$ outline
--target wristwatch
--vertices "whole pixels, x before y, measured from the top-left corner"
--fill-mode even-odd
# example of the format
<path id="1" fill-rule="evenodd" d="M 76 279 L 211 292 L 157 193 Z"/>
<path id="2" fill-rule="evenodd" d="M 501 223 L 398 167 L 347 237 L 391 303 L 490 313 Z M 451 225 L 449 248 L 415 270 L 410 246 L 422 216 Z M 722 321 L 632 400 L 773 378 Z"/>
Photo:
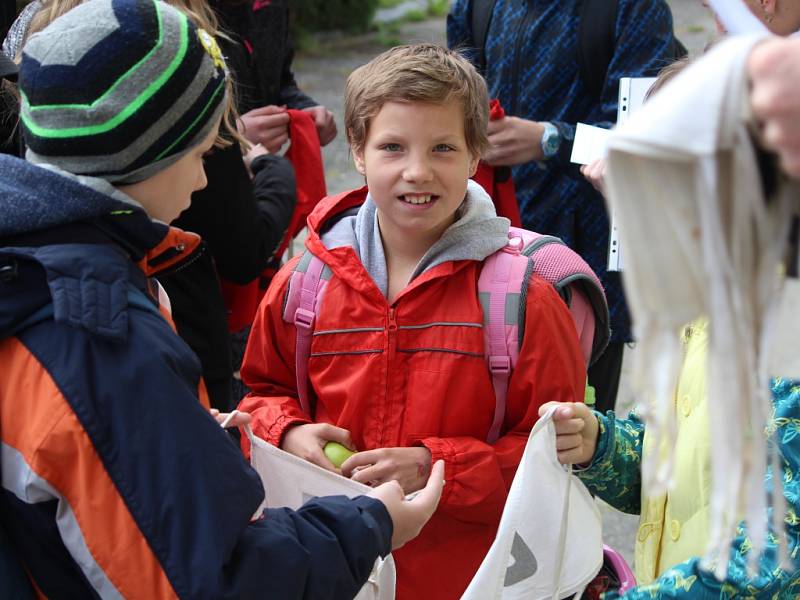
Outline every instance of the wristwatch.
<path id="1" fill-rule="evenodd" d="M 548 159 L 554 156 L 558 152 L 561 141 L 561 137 L 557 128 L 552 123 L 546 122 L 542 123 L 544 130 L 541 139 L 541 147 L 544 158 Z"/>

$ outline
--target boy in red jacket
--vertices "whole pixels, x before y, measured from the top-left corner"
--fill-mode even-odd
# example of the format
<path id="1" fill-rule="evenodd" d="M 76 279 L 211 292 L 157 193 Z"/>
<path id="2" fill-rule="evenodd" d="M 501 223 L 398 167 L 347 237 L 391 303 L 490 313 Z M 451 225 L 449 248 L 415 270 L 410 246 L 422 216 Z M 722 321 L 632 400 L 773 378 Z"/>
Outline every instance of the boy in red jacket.
<path id="1" fill-rule="evenodd" d="M 346 86 L 345 125 L 357 168 L 365 176 L 368 187 L 324 200 L 310 217 L 306 254 L 291 261 L 276 277 L 258 311 L 242 369 L 243 380 L 253 391 L 239 407 L 251 413 L 256 434 L 292 453 L 332 471 L 339 471 L 322 452 L 327 442 L 336 441 L 359 452 L 341 464 L 341 475 L 374 485 L 397 479 L 407 494 L 422 488 L 433 461 L 446 461 L 446 483 L 439 508 L 419 538 L 396 553 L 398 599 L 459 598 L 492 544 L 510 485 L 540 405 L 548 401 L 581 401 L 586 374 L 573 323 L 564 303 L 549 284 L 535 275 L 521 298 L 527 314 L 518 363 L 510 379 L 502 435 L 493 445 L 486 442 L 495 411 L 495 397 L 484 351 L 483 314 L 476 287 L 483 260 L 507 245 L 509 221 L 496 216 L 490 199 L 480 186 L 468 181 L 486 144 L 488 102 L 485 82 L 462 56 L 432 44 L 396 47 L 353 72 Z M 283 318 L 290 277 L 307 266 L 311 253 L 324 263 L 324 297 L 315 320 L 308 367 L 307 392 L 311 415 L 300 407 L 296 368 L 296 328 Z"/>

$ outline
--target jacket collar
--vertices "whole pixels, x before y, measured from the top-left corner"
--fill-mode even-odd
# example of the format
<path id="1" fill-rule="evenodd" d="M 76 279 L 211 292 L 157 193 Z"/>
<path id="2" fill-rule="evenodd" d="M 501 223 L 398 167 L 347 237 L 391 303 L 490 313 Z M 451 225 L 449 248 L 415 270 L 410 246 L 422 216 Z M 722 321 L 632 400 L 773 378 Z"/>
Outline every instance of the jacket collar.
<path id="1" fill-rule="evenodd" d="M 0 156 L 0 170 L 5 174 L 0 183 L 0 268 L 7 277 L 0 281 L 0 335 L 13 329 L 13 325 L 45 304 L 53 303 L 55 320 L 82 327 L 94 333 L 122 339 L 127 335 L 127 295 L 131 286 L 147 293 L 146 277 L 177 268 L 200 251 L 201 239 L 195 234 L 184 232 L 153 220 L 134 202 L 126 202 L 122 194 L 104 194 L 75 180 L 12 157 Z"/>

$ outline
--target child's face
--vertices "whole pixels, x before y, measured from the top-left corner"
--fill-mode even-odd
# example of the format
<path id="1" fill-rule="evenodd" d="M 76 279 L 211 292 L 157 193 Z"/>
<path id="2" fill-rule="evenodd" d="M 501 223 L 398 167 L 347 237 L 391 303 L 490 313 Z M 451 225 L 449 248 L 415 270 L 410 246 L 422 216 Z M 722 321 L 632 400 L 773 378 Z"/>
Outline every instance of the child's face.
<path id="1" fill-rule="evenodd" d="M 206 187 L 207 181 L 203 164 L 203 155 L 212 148 L 218 133 L 218 123 L 203 141 L 174 163 L 146 180 L 135 184 L 119 186 L 119 189 L 140 203 L 150 217 L 169 224 L 191 205 L 191 194 Z"/>
<path id="2" fill-rule="evenodd" d="M 412 102 L 386 102 L 371 122 L 363 151 L 353 150 L 357 168 L 366 178 L 370 192 L 377 206 L 379 222 L 384 240 L 398 239 L 433 243 L 453 222 L 455 213 L 465 197 L 468 178 L 474 174 L 479 159 L 469 152 L 465 138 L 463 110 L 458 102 L 439 104 Z"/>

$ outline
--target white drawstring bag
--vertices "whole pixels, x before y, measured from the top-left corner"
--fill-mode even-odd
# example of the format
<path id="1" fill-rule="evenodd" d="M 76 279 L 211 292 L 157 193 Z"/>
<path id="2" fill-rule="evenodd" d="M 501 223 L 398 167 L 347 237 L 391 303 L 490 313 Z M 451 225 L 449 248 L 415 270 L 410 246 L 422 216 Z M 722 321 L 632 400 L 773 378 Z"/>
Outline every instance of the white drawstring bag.
<path id="1" fill-rule="evenodd" d="M 271 508 L 287 507 L 296 510 L 306 502 L 316 497 L 335 495 L 343 495 L 351 497 L 368 494 L 373 488 L 328 471 L 280 449 L 255 436 L 248 425 L 244 429 L 251 445 L 251 465 L 258 473 L 265 489 L 265 502 L 258 510 L 259 515 L 264 507 Z M 396 569 L 391 553 L 384 559 L 378 558 L 366 584 L 362 588 L 354 600 L 393 600 L 395 596 Z"/>
<path id="2" fill-rule="evenodd" d="M 495 541 L 461 600 L 556 600 L 580 595 L 601 569 L 603 562 L 603 549 L 601 516 L 588 490 L 571 472 L 571 467 L 562 465 L 557 461 L 555 429 L 552 420 L 555 407 L 540 418 L 531 432 L 521 461 L 511 487 Z"/>
<path id="3" fill-rule="evenodd" d="M 776 192 L 767 199 L 754 139 L 755 121 L 751 113 L 746 63 L 753 48 L 764 36 L 754 35 L 728 38 L 681 72 L 609 138 L 606 178 L 608 204 L 616 215 L 622 246 L 627 249 L 625 286 L 638 344 L 632 365 L 630 385 L 644 405 L 644 418 L 654 447 L 667 449 L 644 456 L 641 485 L 654 496 L 667 490 L 671 484 L 677 426 L 674 396 L 684 353 L 677 332 L 694 319 L 707 317 L 709 324 L 706 382 L 709 413 L 723 417 L 710 420 L 712 480 L 709 532 L 705 564 L 721 582 L 725 579 L 731 542 L 743 517 L 746 521 L 752 568 L 768 544 L 767 507 L 772 505 L 772 532 L 779 537 L 783 564 L 788 566 L 783 521 L 786 515 L 781 456 L 763 434 L 773 411 L 769 385 L 771 376 L 797 376 L 797 339 L 798 323 L 797 295 L 789 296 L 780 267 L 786 251 L 792 217 L 799 210 L 800 188 L 775 171 Z M 764 487 L 765 466 L 771 463 L 774 492 L 768 497 Z"/>

